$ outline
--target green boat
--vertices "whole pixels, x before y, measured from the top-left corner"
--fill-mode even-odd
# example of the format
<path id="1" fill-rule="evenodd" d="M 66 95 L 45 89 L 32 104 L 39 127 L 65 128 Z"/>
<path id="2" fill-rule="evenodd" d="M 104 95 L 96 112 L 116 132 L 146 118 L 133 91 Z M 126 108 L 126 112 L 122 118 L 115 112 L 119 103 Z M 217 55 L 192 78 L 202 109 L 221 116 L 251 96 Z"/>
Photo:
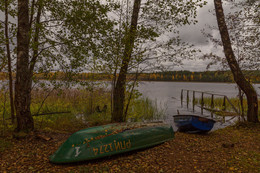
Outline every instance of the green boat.
<path id="1" fill-rule="evenodd" d="M 116 124 L 111 124 L 107 125 L 88 128 L 77 132 L 71 135 L 60 147 L 54 154 L 50 156 L 50 161 L 53 163 L 67 163 L 83 161 L 95 159 L 122 153 L 145 148 L 160 144 L 173 138 L 174 136 L 174 132 L 171 126 L 161 123 L 120 123 Z"/>

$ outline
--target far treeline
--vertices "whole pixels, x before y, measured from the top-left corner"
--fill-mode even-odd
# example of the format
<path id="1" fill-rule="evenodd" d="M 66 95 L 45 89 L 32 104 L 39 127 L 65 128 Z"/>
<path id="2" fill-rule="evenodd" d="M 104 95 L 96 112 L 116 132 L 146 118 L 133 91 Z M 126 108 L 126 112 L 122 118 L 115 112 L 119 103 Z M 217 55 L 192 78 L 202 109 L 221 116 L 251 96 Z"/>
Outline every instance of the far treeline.
<path id="1" fill-rule="evenodd" d="M 234 80 L 231 71 L 214 71 L 194 72 L 188 71 L 184 70 L 186 71 L 167 71 L 163 72 L 145 73 L 141 73 L 137 75 L 138 77 L 137 80 L 142 81 L 175 81 L 186 82 L 184 81 L 191 82 L 234 82 Z M 113 76 L 112 74 L 100 73 L 81 73 L 77 75 L 76 74 L 78 80 L 102 80 L 107 81 L 105 80 L 110 80 L 114 77 Z M 245 77 L 246 75 L 247 80 L 253 83 L 260 83 L 260 71 L 244 71 Z M 61 79 L 65 77 L 65 74 L 62 72 L 57 72 L 55 73 L 49 73 L 48 76 L 40 74 L 36 74 L 35 77 L 40 80 L 44 80 L 49 79 L 55 76 L 55 79 Z M 135 80 L 136 76 L 136 75 L 135 73 L 131 73 L 127 75 L 127 79 L 130 80 Z M 4 80 L 7 79 L 7 74 L 3 73 L 0 73 L 0 80 Z"/>
<path id="2" fill-rule="evenodd" d="M 231 71 L 210 71 L 200 72 L 180 71 L 165 71 L 167 72 L 149 73 L 144 73 L 140 74 L 138 79 L 144 81 L 176 81 L 205 82 L 234 82 L 234 80 Z M 247 79 L 251 82 L 256 83 L 260 83 L 260 71 L 245 71 L 244 73 Z"/>

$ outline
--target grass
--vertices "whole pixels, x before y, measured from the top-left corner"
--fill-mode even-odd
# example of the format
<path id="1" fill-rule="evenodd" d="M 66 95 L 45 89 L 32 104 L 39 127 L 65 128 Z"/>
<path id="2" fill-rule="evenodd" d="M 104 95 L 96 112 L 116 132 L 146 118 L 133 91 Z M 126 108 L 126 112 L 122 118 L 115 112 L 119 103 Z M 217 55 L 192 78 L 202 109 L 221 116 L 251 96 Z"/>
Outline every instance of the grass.
<path id="1" fill-rule="evenodd" d="M 97 125 L 106 124 L 110 122 L 111 118 L 110 96 L 110 92 L 102 88 L 96 88 L 95 90 L 91 91 L 80 89 L 70 89 L 50 91 L 37 89 L 32 91 L 32 96 L 31 109 L 32 115 L 40 114 L 40 116 L 34 116 L 35 128 L 38 129 L 42 129 L 47 131 L 56 130 L 61 130 L 72 129 L 78 127 L 79 129 L 83 127 Z M 131 102 L 128 113 L 127 119 L 131 119 L 133 121 L 139 121 L 148 120 L 159 119 L 164 116 L 164 111 L 160 110 L 157 106 L 157 104 L 147 98 L 134 98 Z M 3 107 L 5 107 L 5 130 L 8 129 L 10 130 L 14 128 L 10 123 L 10 107 L 8 97 L 5 103 L 5 106 L 3 102 L 0 102 L 0 116 L 3 115 Z M 0 131 L 4 129 L 3 126 L 3 117 L 1 116 L 0 119 Z M 0 99 L 3 100 L 4 94 L 2 91 L 0 94 Z M 65 113 L 58 113 L 60 112 L 67 112 Z"/>
<path id="2" fill-rule="evenodd" d="M 164 109 L 159 108 L 156 101 L 153 101 L 148 98 L 140 98 L 142 99 L 134 100 L 134 102 L 132 105 L 131 109 L 130 109 L 128 118 L 132 120 L 132 121 L 136 121 L 153 120 L 157 120 L 164 119 L 166 114 Z"/>
<path id="3" fill-rule="evenodd" d="M 144 121 L 149 120 L 147 121 L 163 119 L 165 117 L 165 113 L 163 109 L 158 108 L 157 104 L 153 101 L 148 98 L 146 98 L 140 97 L 142 98 L 132 100 L 128 111 L 127 120 L 125 121 L 137 122 Z M 85 113 L 84 117 L 86 121 L 92 122 L 93 125 L 97 125 L 109 123 L 111 119 L 111 115 L 109 111 L 105 112 L 94 112 L 93 114 L 87 115 Z"/>

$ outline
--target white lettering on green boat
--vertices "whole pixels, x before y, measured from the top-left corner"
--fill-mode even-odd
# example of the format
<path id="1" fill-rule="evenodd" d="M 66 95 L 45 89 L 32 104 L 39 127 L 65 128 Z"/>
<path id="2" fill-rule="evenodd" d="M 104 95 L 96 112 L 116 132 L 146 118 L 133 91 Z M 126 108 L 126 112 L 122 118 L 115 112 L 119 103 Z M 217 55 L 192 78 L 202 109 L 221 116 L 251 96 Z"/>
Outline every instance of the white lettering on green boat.
<path id="1" fill-rule="evenodd" d="M 114 140 L 114 145 L 113 144 L 113 143 L 109 143 L 109 144 L 102 145 L 98 148 L 93 148 L 94 155 L 102 154 L 111 152 L 115 151 L 113 150 L 113 145 L 114 146 L 114 148 L 117 151 L 119 151 L 131 148 L 131 143 L 130 139 L 127 141 L 121 141 L 117 142 L 115 141 Z"/>
<path id="2" fill-rule="evenodd" d="M 75 157 L 79 157 L 77 156 L 82 152 L 78 150 L 81 148 L 80 147 L 75 147 L 76 152 Z"/>

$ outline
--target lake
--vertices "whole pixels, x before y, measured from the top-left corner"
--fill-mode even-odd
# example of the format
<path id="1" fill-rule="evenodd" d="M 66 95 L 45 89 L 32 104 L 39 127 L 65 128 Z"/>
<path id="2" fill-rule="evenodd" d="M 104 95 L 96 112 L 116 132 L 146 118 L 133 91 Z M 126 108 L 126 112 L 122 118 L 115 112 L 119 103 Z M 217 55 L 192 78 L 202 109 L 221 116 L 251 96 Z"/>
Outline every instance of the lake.
<path id="1" fill-rule="evenodd" d="M 173 121 L 172 115 L 176 115 L 178 110 L 181 113 L 187 113 L 187 109 L 183 107 L 181 107 L 181 103 L 180 98 L 182 89 L 193 90 L 225 95 L 229 97 L 237 97 L 238 91 L 236 84 L 232 83 L 215 83 L 193 82 L 146 82 L 142 81 L 137 88 L 141 92 L 143 97 L 147 97 L 155 102 L 159 108 L 165 110 L 166 116 L 166 122 L 172 125 Z M 260 96 L 260 84 L 254 84 L 254 87 Z M 224 123 L 219 123 L 214 128 L 220 128 L 230 124 Z M 203 116 L 209 116 L 210 113 L 205 111 Z M 0 81 L 0 86 L 7 82 L 5 81 Z M 106 87 L 110 88 L 109 83 L 106 83 L 109 85 Z M 188 110 L 189 114 L 192 110 Z M 190 98 L 192 98 L 191 93 L 190 94 Z M 186 95 L 183 97 L 186 98 Z M 196 96 L 197 98 L 200 96 Z"/>
<path id="2" fill-rule="evenodd" d="M 173 120 L 172 115 L 178 114 L 177 113 L 177 109 L 181 114 L 182 112 L 187 113 L 183 107 L 181 107 L 180 97 L 181 95 L 181 90 L 183 89 L 200 91 L 213 93 L 216 94 L 220 94 L 228 96 L 229 98 L 233 97 L 237 97 L 238 93 L 238 90 L 236 84 L 232 83 L 212 83 L 192 82 L 140 82 L 140 83 L 137 89 L 142 93 L 144 97 L 147 97 L 157 102 L 157 104 L 160 108 L 165 110 L 167 117 L 166 116 L 166 121 L 171 124 L 172 124 Z M 215 128 L 220 128 L 229 125 L 227 121 L 226 123 L 217 124 Z M 259 96 L 260 94 L 260 84 L 254 84 L 254 86 Z M 206 113 L 205 111 L 204 116 L 208 116 L 210 112 Z M 192 98 L 191 93 L 190 94 L 190 98 Z M 186 98 L 186 94 L 184 97 Z"/>

